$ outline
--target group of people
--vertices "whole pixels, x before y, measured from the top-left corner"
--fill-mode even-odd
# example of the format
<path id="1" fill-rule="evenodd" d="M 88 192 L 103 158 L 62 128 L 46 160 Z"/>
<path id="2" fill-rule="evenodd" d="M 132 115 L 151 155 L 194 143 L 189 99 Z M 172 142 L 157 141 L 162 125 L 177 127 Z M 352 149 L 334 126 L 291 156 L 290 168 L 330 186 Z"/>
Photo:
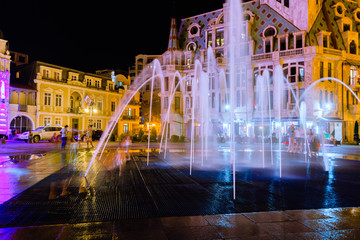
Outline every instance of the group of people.
<path id="1" fill-rule="evenodd" d="M 289 144 L 288 148 L 288 152 L 295 153 L 301 152 L 299 153 L 309 152 L 311 156 L 315 156 L 319 154 L 320 144 L 319 138 L 314 130 L 315 129 L 308 129 L 306 136 L 307 137 L 307 141 L 305 141 L 305 131 L 299 126 L 295 127 L 294 125 L 291 125 L 288 130 Z"/>
<path id="2" fill-rule="evenodd" d="M 92 139 L 93 133 L 93 129 L 92 131 L 91 125 L 89 125 L 85 133 L 84 140 L 87 144 L 87 147 L 88 149 L 90 144 L 92 148 L 93 146 L 94 148 Z M 65 127 L 61 129 L 60 134 L 61 132 L 61 141 L 62 141 L 61 145 L 61 149 L 64 150 L 66 146 L 68 133 L 69 133 L 68 129 L 68 125 L 65 125 Z M 72 139 L 72 140 L 76 142 L 80 142 L 81 140 L 81 135 L 79 132 L 78 135 Z"/>

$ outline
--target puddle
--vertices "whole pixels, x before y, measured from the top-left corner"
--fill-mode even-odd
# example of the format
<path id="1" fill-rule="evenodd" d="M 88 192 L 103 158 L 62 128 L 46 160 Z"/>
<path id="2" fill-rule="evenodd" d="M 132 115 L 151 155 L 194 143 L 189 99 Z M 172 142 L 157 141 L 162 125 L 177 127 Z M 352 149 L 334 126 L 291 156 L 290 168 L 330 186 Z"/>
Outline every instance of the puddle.
<path id="1" fill-rule="evenodd" d="M 44 156 L 46 154 L 21 154 L 17 155 L 0 155 L 0 165 L 3 165 L 7 163 L 18 163 L 26 161 L 38 159 Z"/>

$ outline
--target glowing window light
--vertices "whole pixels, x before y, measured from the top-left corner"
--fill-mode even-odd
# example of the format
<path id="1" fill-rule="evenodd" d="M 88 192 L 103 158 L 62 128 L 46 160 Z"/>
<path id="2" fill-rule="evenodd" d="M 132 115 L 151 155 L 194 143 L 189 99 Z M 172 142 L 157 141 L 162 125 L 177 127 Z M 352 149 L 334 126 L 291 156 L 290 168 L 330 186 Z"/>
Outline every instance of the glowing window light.
<path id="1" fill-rule="evenodd" d="M 6 132 L 8 130 L 2 129 L 0 129 L 0 132 Z"/>
<path id="2" fill-rule="evenodd" d="M 0 113 L 0 116 L 6 116 L 8 115 L 4 113 Z"/>
<path id="3" fill-rule="evenodd" d="M 5 122 L 6 122 L 6 119 L 0 119 L 0 121 Z"/>

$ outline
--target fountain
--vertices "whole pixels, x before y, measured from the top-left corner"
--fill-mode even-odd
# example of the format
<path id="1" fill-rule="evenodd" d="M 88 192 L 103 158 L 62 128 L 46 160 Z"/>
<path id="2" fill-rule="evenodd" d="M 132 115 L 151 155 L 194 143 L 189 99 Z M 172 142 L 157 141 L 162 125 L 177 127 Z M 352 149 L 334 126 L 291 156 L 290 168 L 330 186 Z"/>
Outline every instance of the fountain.
<path id="1" fill-rule="evenodd" d="M 217 66 L 213 50 L 210 46 L 207 50 L 207 60 L 206 65 L 195 59 L 193 77 L 183 76 L 177 71 L 175 72 L 169 92 L 169 107 L 162 124 L 162 131 L 159 151 L 166 160 L 167 156 L 168 124 L 170 117 L 172 103 L 177 89 L 185 85 L 185 81 L 189 81 L 192 87 L 191 128 L 191 137 L 189 147 L 189 171 L 191 176 L 195 164 L 200 162 L 201 168 L 205 166 L 211 157 L 208 153 L 218 149 L 214 146 L 217 133 L 211 119 L 215 117 L 221 121 L 226 122 L 230 130 L 230 138 L 228 143 L 229 151 L 229 161 L 225 164 L 231 164 L 233 189 L 233 198 L 236 199 L 236 173 L 241 166 L 236 156 L 238 149 L 235 138 L 235 114 L 236 100 L 235 96 L 237 68 L 243 63 L 243 51 L 240 47 L 243 40 L 241 2 L 238 0 L 229 0 L 226 5 L 227 38 L 228 80 L 224 70 Z M 282 139 L 282 111 L 284 103 L 283 95 L 285 90 L 289 89 L 295 101 L 295 111 L 299 111 L 300 123 L 305 133 L 305 146 L 308 146 L 306 133 L 307 107 L 303 99 L 318 83 L 328 80 L 332 80 L 343 85 L 360 101 L 352 89 L 340 80 L 335 78 L 323 78 L 316 81 L 306 88 L 303 94 L 298 99 L 289 81 L 283 75 L 283 71 L 280 65 L 276 65 L 272 79 L 268 71 L 264 71 L 256 80 L 256 111 L 260 114 L 261 122 L 262 168 L 273 167 L 275 162 L 279 178 L 283 178 Z M 156 60 L 151 63 L 151 68 L 146 68 L 135 80 L 118 105 L 100 140 L 85 174 L 87 176 L 95 160 L 102 157 L 110 136 L 126 107 L 138 91 L 147 84 L 151 82 L 151 91 L 149 123 L 152 119 L 152 105 L 154 86 L 154 81 L 159 81 L 161 86 L 161 93 L 164 94 L 164 77 L 160 60 Z M 268 119 L 270 140 L 270 153 L 271 167 L 267 162 L 265 145 L 265 119 Z M 323 149 L 323 158 L 326 171 L 329 165 L 325 147 Z M 273 142 L 272 133 L 277 130 L 278 143 Z M 274 154 L 275 144 L 277 144 L 278 152 L 276 160 Z M 226 103 L 225 111 L 221 110 L 221 101 Z M 305 162 L 308 161 L 307 147 L 305 147 Z M 200 135 L 199 144 L 196 144 L 196 134 Z M 147 155 L 147 165 L 149 165 L 149 149 Z M 150 138 L 148 138 L 148 150 L 150 147 Z M 271 90 L 273 94 L 273 101 L 270 95 Z M 272 117 L 276 119 L 274 123 Z"/>

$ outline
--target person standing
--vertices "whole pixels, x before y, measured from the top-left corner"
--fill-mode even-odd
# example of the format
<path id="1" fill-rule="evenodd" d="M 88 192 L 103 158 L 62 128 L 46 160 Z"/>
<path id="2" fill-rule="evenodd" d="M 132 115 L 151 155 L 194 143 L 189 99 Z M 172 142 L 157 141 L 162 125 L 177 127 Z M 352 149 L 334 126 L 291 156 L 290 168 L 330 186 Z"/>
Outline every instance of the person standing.
<path id="1" fill-rule="evenodd" d="M 61 149 L 65 149 L 67 138 L 68 129 L 67 131 L 68 125 L 65 125 L 65 127 L 61 129 L 61 141 L 62 139 Z"/>
<path id="2" fill-rule="evenodd" d="M 89 142 L 91 145 L 91 147 L 95 147 L 93 145 L 92 138 L 93 132 L 91 128 L 91 125 L 89 125 L 86 133 L 87 144 L 87 148 L 89 148 Z"/>
<path id="3" fill-rule="evenodd" d="M 30 129 L 28 137 L 28 143 L 33 143 L 33 133 Z"/>
<path id="4" fill-rule="evenodd" d="M 288 152 L 292 152 L 294 151 L 295 135 L 295 129 L 293 123 L 288 130 L 289 143 Z"/>

